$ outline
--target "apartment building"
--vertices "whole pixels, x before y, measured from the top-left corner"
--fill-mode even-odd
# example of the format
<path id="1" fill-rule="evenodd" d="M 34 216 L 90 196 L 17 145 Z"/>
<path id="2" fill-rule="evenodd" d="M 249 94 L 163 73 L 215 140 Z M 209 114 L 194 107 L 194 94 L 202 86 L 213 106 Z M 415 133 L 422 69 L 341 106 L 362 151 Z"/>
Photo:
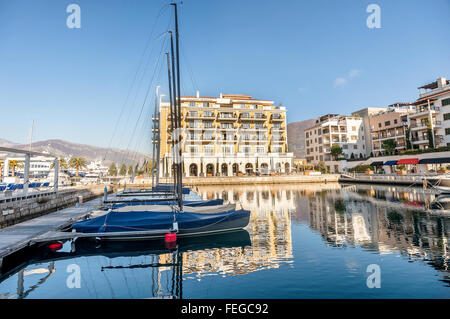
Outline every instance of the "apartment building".
<path id="1" fill-rule="evenodd" d="M 331 155 L 331 147 L 336 144 L 340 146 L 342 150 L 341 156 L 347 159 L 364 157 L 365 151 L 365 137 L 363 121 L 359 116 L 344 116 L 336 114 L 328 114 L 318 118 L 314 126 L 305 130 L 306 152 L 306 159 L 308 164 L 316 165 L 322 162 L 334 161 Z"/>
<path id="2" fill-rule="evenodd" d="M 369 117 L 372 147 L 371 153 L 376 156 L 379 156 L 385 153 L 385 151 L 382 146 L 384 141 L 392 139 L 396 142 L 396 151 L 405 150 L 407 146 L 406 143 L 409 122 L 408 119 L 408 115 L 415 113 L 415 107 L 409 103 L 397 103 L 391 105 L 383 111 L 373 114 Z"/>
<path id="3" fill-rule="evenodd" d="M 352 113 L 352 116 L 359 116 L 362 120 L 363 124 L 365 152 L 363 152 L 363 157 L 368 157 L 372 152 L 373 154 L 372 145 L 372 138 L 370 122 L 370 117 L 375 114 L 386 111 L 388 109 L 386 108 L 371 107 L 368 107 L 361 109 Z"/>
<path id="4" fill-rule="evenodd" d="M 287 153 L 286 107 L 280 106 L 275 106 L 273 101 L 257 99 L 252 99 L 250 95 L 222 94 L 218 97 L 203 97 L 197 92 L 197 96 L 187 96 L 181 97 L 182 129 L 182 150 L 184 163 L 183 172 L 184 176 L 234 176 L 240 173 L 251 173 L 258 172 L 264 174 L 275 172 L 286 173 L 292 171 L 293 159 L 293 153 Z M 160 106 L 160 119 L 161 139 L 160 152 L 161 156 L 160 169 L 160 175 L 167 177 L 172 175 L 172 128 L 170 124 L 170 104 L 164 101 Z"/>
<path id="5" fill-rule="evenodd" d="M 428 126 L 430 126 L 433 133 L 433 147 L 437 147 L 450 146 L 450 81 L 443 77 L 440 77 L 435 81 L 426 85 L 419 87 L 419 99 L 414 103 L 417 107 L 417 113 L 411 119 L 411 132 L 414 146 L 425 149 L 429 147 L 428 130 Z M 417 120 L 414 123 L 413 119 Z"/>

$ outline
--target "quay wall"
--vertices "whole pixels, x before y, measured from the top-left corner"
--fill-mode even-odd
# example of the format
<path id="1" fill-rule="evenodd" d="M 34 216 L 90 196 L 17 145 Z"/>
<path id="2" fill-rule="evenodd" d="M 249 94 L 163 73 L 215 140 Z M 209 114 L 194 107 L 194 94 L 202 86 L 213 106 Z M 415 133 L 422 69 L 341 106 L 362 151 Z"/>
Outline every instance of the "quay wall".
<path id="1" fill-rule="evenodd" d="M 273 184 L 318 183 L 323 183 L 338 182 L 339 174 L 309 175 L 294 174 L 290 175 L 266 176 L 249 176 L 217 177 L 183 177 L 183 184 L 191 186 L 210 185 L 243 185 L 266 184 Z M 127 187 L 140 186 L 151 186 L 151 179 L 145 178 L 143 179 L 135 179 L 132 184 L 127 183 Z M 173 183 L 173 178 L 160 178 L 160 183 Z"/>
<path id="2" fill-rule="evenodd" d="M 13 225 L 20 222 L 55 211 L 55 210 L 73 205 L 78 201 L 78 196 L 82 196 L 84 201 L 103 195 L 104 189 L 104 185 L 97 185 L 88 187 L 59 190 L 57 193 L 53 191 L 37 193 L 31 193 L 26 196 L 15 196 L 8 198 L 2 198 L 0 201 L 0 228 Z"/>

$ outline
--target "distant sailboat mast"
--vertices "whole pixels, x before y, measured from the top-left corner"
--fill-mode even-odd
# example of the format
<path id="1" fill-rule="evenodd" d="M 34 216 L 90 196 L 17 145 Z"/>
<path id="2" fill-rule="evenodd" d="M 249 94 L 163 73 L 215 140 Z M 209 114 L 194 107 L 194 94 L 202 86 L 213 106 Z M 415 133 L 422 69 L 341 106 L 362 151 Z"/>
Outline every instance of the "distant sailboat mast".
<path id="1" fill-rule="evenodd" d="M 176 63 L 177 71 L 176 75 L 177 81 L 177 90 L 176 88 L 177 96 L 176 102 L 177 106 L 176 110 L 177 112 L 177 125 L 180 130 L 181 128 L 181 107 L 180 84 L 180 76 L 179 53 L 179 41 L 178 22 L 177 3 L 170 3 L 174 6 L 175 14 L 175 29 L 176 51 Z M 178 203 L 181 212 L 183 210 L 182 189 L 182 156 L 180 144 L 181 132 L 179 132 L 177 137 L 178 145 L 177 149 L 179 158 L 179 160 L 176 166 L 177 168 L 178 181 L 177 185 L 178 195 Z"/>

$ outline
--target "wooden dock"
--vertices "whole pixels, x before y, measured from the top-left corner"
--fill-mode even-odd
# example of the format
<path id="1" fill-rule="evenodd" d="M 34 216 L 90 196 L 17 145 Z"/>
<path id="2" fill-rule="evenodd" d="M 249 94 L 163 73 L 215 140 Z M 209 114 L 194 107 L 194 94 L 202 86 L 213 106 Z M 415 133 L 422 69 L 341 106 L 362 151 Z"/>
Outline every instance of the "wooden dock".
<path id="1" fill-rule="evenodd" d="M 101 206 L 102 202 L 102 198 L 98 198 L 81 204 L 79 207 L 71 207 L 64 209 L 14 225 L 0 230 L 0 259 L 27 246 L 34 241 L 32 240 L 50 231 L 56 231 L 72 223 L 79 218 L 89 213 L 93 210 Z"/>

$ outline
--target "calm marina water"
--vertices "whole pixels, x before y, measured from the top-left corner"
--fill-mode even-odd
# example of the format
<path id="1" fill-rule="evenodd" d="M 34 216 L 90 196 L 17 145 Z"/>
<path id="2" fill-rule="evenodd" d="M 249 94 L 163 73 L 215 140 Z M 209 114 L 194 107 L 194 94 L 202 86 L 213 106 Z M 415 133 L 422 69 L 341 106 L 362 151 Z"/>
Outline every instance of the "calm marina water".
<path id="1" fill-rule="evenodd" d="M 66 243 L 60 252 L 34 256 L 26 264 L 0 276 L 0 298 L 145 298 L 175 296 L 185 298 L 450 298 L 449 244 L 450 226 L 450 213 L 426 212 L 427 208 L 433 207 L 434 193 L 417 188 L 359 185 L 296 185 L 199 187 L 198 192 L 204 199 L 220 198 L 252 211 L 250 224 L 244 231 L 232 234 L 179 241 L 179 251 L 165 250 L 161 243 L 137 242 L 125 245 L 105 244 L 98 246 L 91 242 Z M 367 267 L 373 264 L 380 266 L 381 288 L 367 287 Z M 79 277 L 79 289 L 76 283 Z"/>

